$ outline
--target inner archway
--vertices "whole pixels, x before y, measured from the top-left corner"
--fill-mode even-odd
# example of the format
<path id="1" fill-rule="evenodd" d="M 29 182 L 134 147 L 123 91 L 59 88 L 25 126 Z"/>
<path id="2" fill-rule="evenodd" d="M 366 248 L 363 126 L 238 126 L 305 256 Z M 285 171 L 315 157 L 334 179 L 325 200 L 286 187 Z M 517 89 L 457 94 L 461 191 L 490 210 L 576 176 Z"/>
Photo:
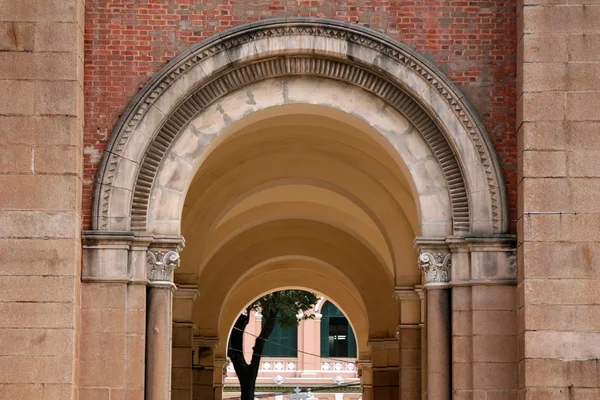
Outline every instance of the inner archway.
<path id="1" fill-rule="evenodd" d="M 255 396 L 268 399 L 286 398 L 298 388 L 304 393 L 312 389 L 312 393 L 318 397 L 331 397 L 353 399 L 359 398 L 361 394 L 356 337 L 351 321 L 333 299 L 316 292 L 311 308 L 300 314 L 288 311 L 293 317 L 308 316 L 298 320 L 298 326 L 282 328 L 278 322 L 265 342 L 258 367 Z M 238 327 L 242 324 L 240 319 L 231 329 L 228 344 L 229 355 L 242 354 L 247 365 L 251 364 L 258 338 L 269 319 L 259 309 L 248 311 L 248 303 L 239 318 L 247 322 L 242 335 Z M 231 357 L 223 380 L 224 390 L 224 398 L 239 398 L 241 382 L 236 374 L 236 370 Z M 282 290 L 301 290 L 314 292 L 301 287 L 289 287 Z M 230 340 L 237 332 L 236 341 Z M 243 347 L 239 344 L 240 337 L 243 341 Z M 257 304 L 255 299 L 249 304 Z M 265 292 L 262 297 L 269 294 Z"/>

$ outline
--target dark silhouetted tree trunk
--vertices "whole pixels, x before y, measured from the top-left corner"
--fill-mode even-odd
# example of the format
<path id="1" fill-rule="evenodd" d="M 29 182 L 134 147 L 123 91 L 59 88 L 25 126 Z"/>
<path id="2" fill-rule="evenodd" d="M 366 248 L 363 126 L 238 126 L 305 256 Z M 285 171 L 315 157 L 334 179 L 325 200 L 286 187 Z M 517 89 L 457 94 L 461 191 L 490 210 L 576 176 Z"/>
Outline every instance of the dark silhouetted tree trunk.
<path id="1" fill-rule="evenodd" d="M 260 362 L 265 344 L 273 330 L 277 321 L 277 312 L 267 312 L 263 316 L 264 323 L 260 333 L 256 339 L 250 364 L 246 362 L 243 352 L 243 343 L 244 331 L 249 321 L 249 315 L 250 309 L 246 315 L 241 315 L 236 322 L 233 330 L 231 334 L 230 343 L 228 351 L 229 357 L 233 365 L 239 381 L 241 390 L 241 400 L 254 400 L 256 381 L 260 366 Z"/>

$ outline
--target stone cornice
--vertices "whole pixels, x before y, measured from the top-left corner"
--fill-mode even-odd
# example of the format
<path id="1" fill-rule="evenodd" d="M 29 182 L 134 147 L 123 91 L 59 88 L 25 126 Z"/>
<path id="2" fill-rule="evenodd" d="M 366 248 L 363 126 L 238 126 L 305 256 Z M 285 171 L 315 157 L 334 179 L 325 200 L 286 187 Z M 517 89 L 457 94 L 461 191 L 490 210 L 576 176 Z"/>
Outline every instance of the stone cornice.
<path id="1" fill-rule="evenodd" d="M 419 295 L 415 288 L 413 287 L 395 287 L 393 298 L 398 302 L 405 301 L 409 301 L 420 300 Z"/>
<path id="2" fill-rule="evenodd" d="M 174 295 L 174 298 L 179 299 L 189 299 L 195 301 L 200 295 L 200 291 L 198 285 L 180 284 L 176 284 L 177 290 Z"/>
<path id="3" fill-rule="evenodd" d="M 218 346 L 220 342 L 218 337 L 214 336 L 202 336 L 194 335 L 193 338 L 193 346 L 197 347 L 214 349 Z"/>
<path id="4" fill-rule="evenodd" d="M 372 339 L 368 339 L 368 345 L 369 346 L 374 349 L 384 349 L 397 348 L 399 344 L 397 338 L 376 338 Z"/>

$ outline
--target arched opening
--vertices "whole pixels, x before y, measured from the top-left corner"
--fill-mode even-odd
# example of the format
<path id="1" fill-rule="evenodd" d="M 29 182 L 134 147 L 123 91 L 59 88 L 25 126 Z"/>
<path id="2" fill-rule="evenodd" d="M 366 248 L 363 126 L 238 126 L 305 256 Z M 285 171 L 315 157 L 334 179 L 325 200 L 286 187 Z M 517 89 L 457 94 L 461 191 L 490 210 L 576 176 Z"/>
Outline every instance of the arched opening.
<path id="1" fill-rule="evenodd" d="M 317 397 L 358 398 L 361 394 L 360 380 L 357 369 L 356 339 L 353 342 L 354 354 L 345 354 L 340 356 L 323 354 L 320 338 L 326 329 L 325 335 L 329 330 L 328 318 L 336 318 L 345 321 L 346 330 L 354 338 L 352 325 L 345 315 L 330 299 L 319 294 L 311 308 L 303 313 L 298 313 L 298 326 L 284 329 L 276 327 L 265 342 L 256 382 L 256 397 L 268 399 L 285 398 L 297 389 L 304 393 L 309 391 Z M 247 363 L 251 362 L 256 350 L 256 344 L 266 323 L 265 316 L 258 309 L 247 313 L 247 305 L 240 318 L 249 318 L 243 334 L 243 354 Z M 229 334 L 228 342 L 229 360 L 223 382 L 224 398 L 236 399 L 240 397 L 240 384 L 231 358 L 232 352 L 240 352 L 232 347 L 232 336 L 239 321 L 236 321 Z M 255 304 L 256 300 L 250 303 Z"/>
<path id="2" fill-rule="evenodd" d="M 440 71 L 405 46 L 369 30 L 343 23 L 296 19 L 263 22 L 228 31 L 176 58 L 147 85 L 116 127 L 103 162 L 95 203 L 92 255 L 84 268 L 84 280 L 149 284 L 147 308 L 148 325 L 156 328 L 147 336 L 146 377 L 147 390 L 166 393 L 164 378 L 170 367 L 170 322 L 174 322 L 172 370 L 186 379 L 172 379 L 170 390 L 205 398 L 222 399 L 229 332 L 239 312 L 252 299 L 277 289 L 303 287 L 330 296 L 351 322 L 355 335 L 363 399 L 397 399 L 399 390 L 417 398 L 425 389 L 436 398 L 448 398 L 451 391 L 451 310 L 450 285 L 468 298 L 473 283 L 490 285 L 515 280 L 504 234 L 507 224 L 504 185 L 493 150 L 479 120 L 462 95 Z M 173 309 L 169 304 L 173 282 L 178 288 Z M 186 359 L 194 353 L 193 374 Z M 427 303 L 423 302 L 423 283 L 427 289 Z"/>
<path id="3" fill-rule="evenodd" d="M 346 358 L 356 358 L 357 352 L 356 341 L 356 337 L 349 321 L 342 311 L 331 302 L 327 301 L 322 308 L 321 312 L 320 351 L 321 357 Z"/>

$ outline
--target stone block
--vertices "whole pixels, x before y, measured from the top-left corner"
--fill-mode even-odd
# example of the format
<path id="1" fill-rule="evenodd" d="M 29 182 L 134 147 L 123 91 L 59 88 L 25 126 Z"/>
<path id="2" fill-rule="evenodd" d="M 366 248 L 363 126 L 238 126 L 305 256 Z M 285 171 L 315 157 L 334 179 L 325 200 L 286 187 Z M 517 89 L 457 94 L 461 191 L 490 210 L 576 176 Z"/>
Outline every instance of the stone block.
<path id="1" fill-rule="evenodd" d="M 62 211 L 0 211 L 0 238 L 74 238 L 79 236 L 80 228 L 80 217 L 76 212 Z"/>
<path id="2" fill-rule="evenodd" d="M 523 19 L 523 33 L 594 33 L 598 31 L 597 21 L 600 19 L 600 8 L 586 6 L 561 7 L 524 7 L 522 11 Z"/>
<path id="3" fill-rule="evenodd" d="M 126 388 L 144 389 L 145 380 L 145 362 L 136 362 L 130 361 L 125 364 L 125 370 Z"/>
<path id="4" fill-rule="evenodd" d="M 75 312 L 73 303 L 4 303 L 0 302 L 0 313 L 3 317 L 0 320 L 0 327 L 13 328 L 73 328 L 75 325 Z"/>
<path id="5" fill-rule="evenodd" d="M 600 61 L 600 33 L 596 32 L 597 33 L 577 34 L 567 35 L 568 56 L 570 61 Z"/>
<path id="6" fill-rule="evenodd" d="M 538 63 L 524 63 L 522 69 L 521 77 L 522 81 L 522 91 L 527 92 L 561 91 L 568 89 L 568 68 L 566 63 L 556 63 L 550 62 L 542 63 L 536 62 Z"/>
<path id="7" fill-rule="evenodd" d="M 69 384 L 44 384 L 44 388 L 42 396 L 42 400 L 57 400 L 70 399 L 76 396 L 77 391 L 77 387 L 73 385 Z"/>
<path id="8" fill-rule="evenodd" d="M 554 280 L 544 279 L 529 279 L 524 281 L 525 299 L 528 304 L 570 304 L 574 305 L 585 304 L 595 304 L 600 303 L 600 287 L 595 280 L 589 279 L 558 279 Z"/>
<path id="9" fill-rule="evenodd" d="M 473 303 L 473 310 L 515 310 L 516 304 L 516 287 L 509 285 L 499 285 L 497 286 L 474 286 L 472 289 Z"/>
<path id="10" fill-rule="evenodd" d="M 76 116 L 79 115 L 78 102 L 80 87 L 77 81 L 63 81 L 59 82 L 51 81 L 37 81 L 35 89 L 35 113 L 39 115 L 55 114 Z"/>
<path id="11" fill-rule="evenodd" d="M 564 177 L 567 173 L 567 153 L 560 151 L 525 151 L 520 154 L 520 162 L 522 165 L 522 171 L 519 171 L 523 177 Z"/>
<path id="12" fill-rule="evenodd" d="M 33 157 L 34 163 L 33 167 L 36 173 L 49 174 L 73 174 L 80 175 L 82 171 L 82 154 L 81 149 L 75 146 L 40 146 L 34 148 Z"/>
<path id="13" fill-rule="evenodd" d="M 79 383 L 80 387 L 95 387 L 118 388 L 123 388 L 125 384 L 125 363 L 123 360 L 119 361 L 98 360 L 80 361 L 80 379 Z"/>
<path id="14" fill-rule="evenodd" d="M 469 390 L 473 388 L 473 365 L 472 361 L 467 363 L 452 363 L 452 386 L 453 390 Z"/>
<path id="15" fill-rule="evenodd" d="M 172 349 L 172 366 L 182 368 L 189 368 L 192 364 L 192 348 L 176 347 Z"/>
<path id="16" fill-rule="evenodd" d="M 498 391 L 486 391 L 486 400 L 514 400 L 518 398 L 518 391 L 516 390 L 500 390 Z"/>
<path id="17" fill-rule="evenodd" d="M 127 288 L 127 305 L 128 309 L 133 310 L 137 309 L 140 310 L 146 310 L 146 292 L 147 288 L 143 285 L 128 285 Z"/>
<path id="18" fill-rule="evenodd" d="M 531 33 L 522 36 L 523 56 L 523 62 L 527 63 L 536 62 L 566 62 L 569 60 L 570 50 L 568 45 L 570 37 L 569 35 L 561 34 L 541 34 Z"/>
<path id="19" fill-rule="evenodd" d="M 561 121 L 565 119 L 566 101 L 566 94 L 561 92 L 555 93 L 531 93 L 525 92 L 519 99 L 517 103 L 517 120 L 522 121 Z"/>
<path id="20" fill-rule="evenodd" d="M 33 147 L 26 145 L 0 145 L 0 174 L 7 173 L 32 173 L 32 163 Z"/>
<path id="21" fill-rule="evenodd" d="M 4 144 L 54 145 L 66 145 L 81 146 L 82 136 L 76 117 L 60 116 L 25 117 L 21 116 L 6 116 L 0 115 L 0 142 Z"/>
<path id="22" fill-rule="evenodd" d="M 97 333 L 101 332 L 102 328 L 102 308 L 83 308 L 81 311 L 81 334 L 93 333 Z"/>
<path id="23" fill-rule="evenodd" d="M 132 335 L 128 334 L 126 337 L 126 360 L 136 362 L 144 363 L 145 359 L 145 335 Z"/>
<path id="24" fill-rule="evenodd" d="M 560 386 L 593 387 L 598 385 L 597 364 L 596 360 L 579 360 L 569 361 L 554 359 L 525 359 L 523 362 L 524 373 L 528 383 L 532 386 Z"/>
<path id="25" fill-rule="evenodd" d="M 526 242 L 521 246 L 519 255 L 524 262 L 523 275 L 526 278 L 600 278 L 600 264 L 596 261 L 600 259 L 600 244 L 592 242 L 588 243 L 548 242 Z"/>
<path id="26" fill-rule="evenodd" d="M 570 183 L 567 179 L 549 178 L 525 178 L 518 184 L 518 203 L 517 205 L 519 214 L 526 212 L 557 212 L 557 210 L 572 210 L 572 204 L 571 199 L 567 196 L 556 195 L 554 196 L 547 196 L 548 193 L 568 193 L 570 189 Z"/>
<path id="27" fill-rule="evenodd" d="M 472 325 L 472 311 L 452 311 L 452 332 L 453 336 L 468 336 L 472 335 L 473 326 Z"/>
<path id="28" fill-rule="evenodd" d="M 101 328 L 102 332 L 114 334 L 119 333 L 127 333 L 127 320 L 128 314 L 125 308 L 105 308 L 101 310 Z"/>
<path id="29" fill-rule="evenodd" d="M 0 79 L 44 80 L 59 81 L 77 80 L 77 55 L 74 53 L 53 53 L 9 52 L 0 52 Z"/>
<path id="30" fill-rule="evenodd" d="M 573 151 L 568 154 L 567 167 L 567 172 L 570 177 L 592 177 L 596 178 L 600 177 L 600 164 L 597 159 L 600 159 L 600 151 L 579 150 L 581 151 Z"/>
<path id="31" fill-rule="evenodd" d="M 137 310 L 127 310 L 127 333 L 132 334 L 144 334 L 146 326 L 146 313 L 145 309 Z"/>
<path id="32" fill-rule="evenodd" d="M 461 287 L 457 286 L 452 288 L 451 292 L 452 300 L 452 311 L 466 311 L 471 310 L 472 306 L 472 302 L 471 289 L 470 287 Z"/>
<path id="33" fill-rule="evenodd" d="M 0 381 L 6 383 L 21 383 L 44 382 L 45 384 L 60 383 L 69 383 L 72 378 L 72 363 L 73 357 L 60 357 L 44 356 L 40 357 L 30 356 L 5 356 L 0 358 Z"/>
<path id="34" fill-rule="evenodd" d="M 4 21 L 58 21 L 71 22 L 76 20 L 77 16 L 77 0 L 31 0 L 24 2 L 0 2 L 0 15 Z"/>
<path id="35" fill-rule="evenodd" d="M 517 316 L 515 311 L 487 310 L 473 310 L 473 335 L 506 335 L 511 336 L 517 334 Z"/>
<path id="36" fill-rule="evenodd" d="M 92 400 L 111 400 L 110 394 L 110 390 L 106 388 L 86 388 L 84 387 L 79 389 L 79 396 L 81 399 Z"/>
<path id="37" fill-rule="evenodd" d="M 34 47 L 35 51 L 44 52 L 66 52 L 77 53 L 78 49 L 78 42 L 77 37 L 80 33 L 78 25 L 74 23 L 41 22 L 36 24 L 35 29 L 35 38 Z"/>
<path id="38" fill-rule="evenodd" d="M 191 369 L 188 365 L 188 368 L 184 368 L 172 367 L 172 389 L 182 389 L 187 390 L 191 389 L 192 385 L 192 376 Z"/>
<path id="39" fill-rule="evenodd" d="M 80 181 L 74 177 L 54 175 L 0 175 L 0 187 L 12 188 L 8 190 L 0 191 L 0 203 L 3 209 L 8 210 L 76 210 L 77 204 L 77 194 Z"/>
<path id="40" fill-rule="evenodd" d="M 472 364 L 473 368 L 473 389 L 501 389 L 505 390 L 512 389 L 517 389 L 518 381 L 517 367 L 516 363 L 503 363 L 475 362 Z"/>
<path id="41" fill-rule="evenodd" d="M 600 231 L 596 228 L 600 222 L 600 215 L 592 214 L 553 214 L 551 215 L 524 215 L 517 224 L 517 227 L 520 231 L 520 239 L 524 241 L 546 241 L 553 242 L 562 241 L 579 242 L 600 241 Z M 572 211 L 567 209 L 566 212 Z"/>
<path id="42" fill-rule="evenodd" d="M 597 151 L 600 146 L 600 122 L 594 121 L 572 121 L 574 122 L 569 122 L 570 128 L 568 132 L 569 144 L 569 149 L 578 152 L 584 150 L 590 150 Z"/>
<path id="43" fill-rule="evenodd" d="M 25 383 L 21 384 L 0 384 L 0 400 L 28 399 L 41 399 L 44 388 L 44 385 L 40 383 Z"/>
<path id="44" fill-rule="evenodd" d="M 527 150 L 562 150 L 568 148 L 568 133 L 569 129 L 566 122 L 546 121 L 532 121 L 522 123 L 517 133 L 518 145 L 518 154 Z"/>
<path id="45" fill-rule="evenodd" d="M 34 83 L 29 81 L 0 80 L 0 91 L 3 95 L 0 98 L 0 114 L 22 114 L 26 115 L 33 114 L 34 110 Z"/>
<path id="46" fill-rule="evenodd" d="M 177 347 L 190 348 L 192 347 L 193 335 L 193 328 L 191 324 L 174 324 L 173 329 L 173 347 Z"/>
<path id="47" fill-rule="evenodd" d="M 35 26 L 33 23 L 13 22 L 0 22 L 0 51 L 32 51 L 34 46 L 34 38 Z"/>
<path id="48" fill-rule="evenodd" d="M 72 356 L 74 351 L 74 333 L 72 329 L 26 329 L 0 328 L 0 355 L 5 356 L 61 356 L 65 357 Z"/>
<path id="49" fill-rule="evenodd" d="M 567 89 L 573 91 L 585 91 L 600 90 L 600 63 L 569 63 L 568 65 L 566 78 L 567 84 Z"/>
<path id="50" fill-rule="evenodd" d="M 555 387 L 551 388 L 539 387 L 528 387 L 523 393 L 523 400 L 567 400 L 571 398 L 571 394 L 566 387 Z"/>
<path id="51" fill-rule="evenodd" d="M 47 302 L 45 301 L 62 302 L 67 302 L 74 301 L 74 292 L 73 288 L 76 278 L 72 277 L 38 276 L 4 276 L 0 281 L 0 301 Z"/>
<path id="52" fill-rule="evenodd" d="M 498 336 L 487 335 L 483 336 L 474 336 L 473 341 L 472 358 L 474 362 L 508 363 L 516 363 L 518 361 L 517 352 L 517 343 L 516 336 Z"/>
<path id="53" fill-rule="evenodd" d="M 82 308 L 126 308 L 126 297 L 127 285 L 123 283 L 82 283 Z"/>
<path id="54" fill-rule="evenodd" d="M 600 332 L 567 332 L 545 331 L 525 331 L 525 358 L 549 358 L 560 359 L 564 361 L 573 360 L 592 359 L 596 359 L 600 358 Z"/>
<path id="55" fill-rule="evenodd" d="M 566 94 L 566 119 L 577 121 L 589 121 L 598 120 L 597 111 L 600 106 L 600 91 L 593 92 L 570 92 Z"/>
<path id="56" fill-rule="evenodd" d="M 524 308 L 523 319 L 524 329 L 531 330 L 563 331 L 590 332 L 596 332 L 600 331 L 600 305 L 559 305 L 538 304 L 534 305 L 526 305 Z"/>
<path id="57" fill-rule="evenodd" d="M 473 337 L 456 337 L 456 336 L 452 338 L 452 363 L 469 363 L 473 361 Z"/>
<path id="58" fill-rule="evenodd" d="M 125 395 L 124 399 L 127 400 L 144 400 L 145 396 L 144 390 L 142 389 L 126 389 L 125 392 L 124 396 Z"/>

